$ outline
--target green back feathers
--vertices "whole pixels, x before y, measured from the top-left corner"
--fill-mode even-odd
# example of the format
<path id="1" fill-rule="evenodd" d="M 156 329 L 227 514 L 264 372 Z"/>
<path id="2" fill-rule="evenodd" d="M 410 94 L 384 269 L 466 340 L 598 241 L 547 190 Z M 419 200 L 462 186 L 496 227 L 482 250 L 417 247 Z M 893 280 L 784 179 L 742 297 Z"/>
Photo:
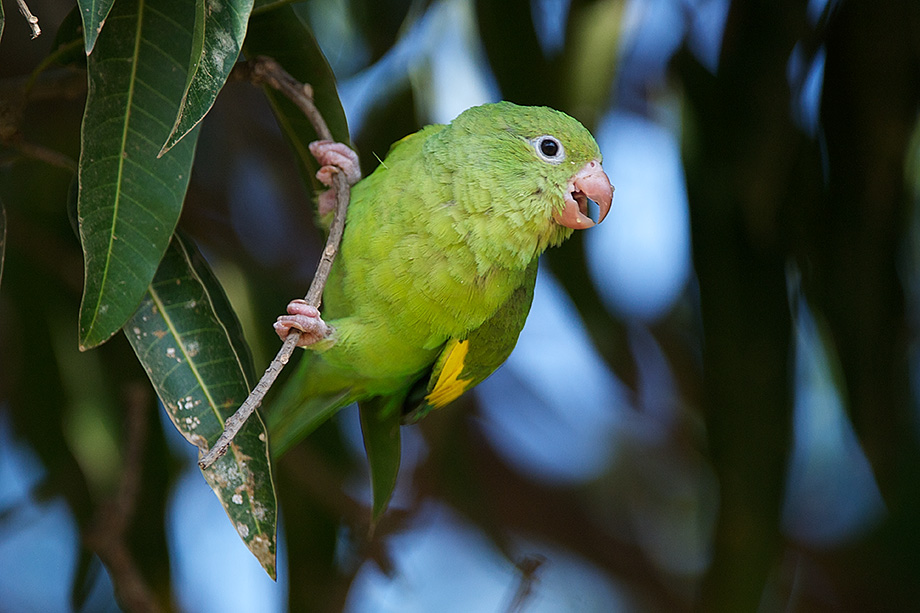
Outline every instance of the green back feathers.
<path id="1" fill-rule="evenodd" d="M 462 339 L 487 322 L 528 278 L 528 269 L 543 250 L 570 235 L 572 230 L 556 223 L 551 214 L 562 205 L 572 176 L 587 162 L 601 158 L 593 137 L 580 123 L 565 114 L 545 107 L 523 107 L 504 102 L 470 108 L 448 125 L 429 126 L 395 144 L 378 169 L 355 186 L 333 287 L 339 287 L 326 296 L 326 314 L 337 318 L 347 316 L 361 323 L 348 333 L 348 343 L 358 345 L 373 337 L 383 353 L 411 346 L 412 356 L 400 355 L 408 370 L 429 359 L 449 338 Z M 550 135 L 560 147 L 558 158 L 548 159 L 537 147 L 538 138 Z M 360 363 L 373 361 L 367 348 L 341 359 L 361 358 Z M 349 354 L 348 346 L 338 350 Z"/>
<path id="2" fill-rule="evenodd" d="M 313 400 L 319 396 L 336 405 L 383 396 L 405 398 L 414 418 L 449 402 L 487 377 L 511 353 L 530 308 L 538 256 L 548 247 L 564 240 L 573 230 L 554 221 L 554 214 L 562 210 L 576 173 L 592 160 L 602 160 L 596 142 L 582 124 L 560 112 L 542 107 L 523 107 L 505 102 L 468 109 L 448 125 L 429 126 L 395 143 L 377 170 L 354 186 L 344 236 L 324 297 L 323 318 L 336 329 L 334 345 L 316 350 L 299 373 L 300 391 L 285 396 L 281 413 L 273 421 L 285 434 L 285 444 L 313 426 L 333 409 Z"/>

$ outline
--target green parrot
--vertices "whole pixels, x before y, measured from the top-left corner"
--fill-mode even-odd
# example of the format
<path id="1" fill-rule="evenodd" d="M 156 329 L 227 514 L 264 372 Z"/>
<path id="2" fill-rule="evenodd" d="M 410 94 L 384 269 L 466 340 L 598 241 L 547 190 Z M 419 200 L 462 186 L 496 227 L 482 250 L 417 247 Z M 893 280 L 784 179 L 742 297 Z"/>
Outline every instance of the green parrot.
<path id="1" fill-rule="evenodd" d="M 598 204 L 598 223 L 608 214 L 614 190 L 602 167 L 600 150 L 590 132 L 567 114 L 545 107 L 528 107 L 502 102 L 469 108 L 447 125 L 431 125 L 395 143 L 373 174 L 361 180 L 353 151 L 338 143 L 319 141 L 310 146 L 323 167 L 316 176 L 329 186 L 334 172 L 343 171 L 353 186 L 343 239 L 323 295 L 323 315 L 300 299 L 291 302 L 274 327 L 283 340 L 292 327 L 302 331 L 300 344 L 309 349 L 294 375 L 268 409 L 272 448 L 277 454 L 297 442 L 341 407 L 358 401 L 374 481 L 374 455 L 390 456 L 388 474 L 374 483 L 375 512 L 385 506 L 398 466 L 398 424 L 415 421 L 432 409 L 443 407 L 488 377 L 511 354 L 531 306 L 539 254 L 594 223 L 588 215 L 588 198 Z M 333 201 L 327 192 L 320 197 L 319 214 L 329 211 Z"/>

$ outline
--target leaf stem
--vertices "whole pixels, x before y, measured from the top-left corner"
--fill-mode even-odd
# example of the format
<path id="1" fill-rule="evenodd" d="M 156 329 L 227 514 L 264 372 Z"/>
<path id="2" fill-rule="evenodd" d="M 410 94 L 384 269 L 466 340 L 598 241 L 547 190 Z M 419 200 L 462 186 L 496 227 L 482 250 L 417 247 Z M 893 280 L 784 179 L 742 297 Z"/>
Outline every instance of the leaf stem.
<path id="1" fill-rule="evenodd" d="M 234 72 L 256 84 L 266 84 L 283 93 L 301 109 L 309 120 L 321 140 L 332 140 L 332 134 L 312 98 L 312 89 L 309 85 L 298 82 L 273 59 L 260 56 L 234 67 Z M 225 454 L 236 435 L 259 405 L 290 358 L 300 337 L 300 331 L 292 328 L 283 344 L 258 383 L 238 410 L 224 422 L 224 431 L 209 451 L 199 458 L 199 466 L 203 471 Z M 346 213 L 350 198 L 350 187 L 344 173 L 338 172 L 333 177 L 336 205 L 326 244 L 312 282 L 305 298 L 306 302 L 318 309 L 321 304 L 322 294 L 343 235 Z"/>

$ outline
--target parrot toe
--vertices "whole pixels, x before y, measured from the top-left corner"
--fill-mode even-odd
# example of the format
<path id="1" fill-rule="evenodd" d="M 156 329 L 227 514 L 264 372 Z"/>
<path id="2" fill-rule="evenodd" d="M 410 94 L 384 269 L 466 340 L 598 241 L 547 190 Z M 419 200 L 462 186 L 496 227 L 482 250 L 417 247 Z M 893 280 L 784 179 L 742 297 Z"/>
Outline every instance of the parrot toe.
<path id="1" fill-rule="evenodd" d="M 317 202 L 317 208 L 319 216 L 322 217 L 333 212 L 336 207 L 336 199 L 334 190 L 324 190 L 319 196 Z"/>
<path id="2" fill-rule="evenodd" d="M 276 332 L 283 342 L 293 328 L 300 332 L 300 337 L 297 343 L 298 347 L 308 347 L 328 337 L 332 330 L 322 319 L 318 309 L 301 299 L 297 299 L 290 302 L 287 307 L 288 315 L 279 316 L 273 326 Z"/>
<path id="3" fill-rule="evenodd" d="M 312 154 L 317 160 L 321 166 L 316 176 L 324 185 L 331 186 L 333 173 L 340 171 L 344 173 L 349 185 L 353 185 L 359 181 L 361 177 L 360 165 L 357 154 L 347 145 L 329 140 L 320 140 L 310 143 L 309 148 Z"/>

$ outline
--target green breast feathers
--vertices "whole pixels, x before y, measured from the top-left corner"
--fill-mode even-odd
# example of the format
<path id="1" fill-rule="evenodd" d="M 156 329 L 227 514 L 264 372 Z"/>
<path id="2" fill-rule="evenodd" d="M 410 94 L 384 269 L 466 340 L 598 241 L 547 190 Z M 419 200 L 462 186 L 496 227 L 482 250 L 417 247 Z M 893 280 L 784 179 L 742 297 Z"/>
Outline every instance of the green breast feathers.
<path id="1" fill-rule="evenodd" d="M 448 125 L 432 125 L 397 142 L 372 174 L 354 185 L 341 248 L 326 289 L 322 316 L 293 303 L 275 326 L 282 339 L 291 328 L 311 331 L 302 335 L 310 354 L 269 415 L 274 444 L 284 447 L 300 438 L 334 409 L 319 406 L 316 397 L 337 405 L 385 397 L 380 406 L 399 407 L 404 421 L 414 421 L 432 409 L 446 405 L 490 375 L 510 354 L 526 319 L 532 298 L 538 257 L 547 248 L 565 240 L 575 230 L 595 225 L 588 215 L 588 199 L 597 202 L 600 222 L 610 207 L 613 189 L 602 167 L 600 152 L 592 136 L 579 122 L 560 112 L 542 107 L 523 107 L 504 102 L 470 108 Z M 341 167 L 345 147 L 327 142 L 316 148 L 322 163 Z"/>

